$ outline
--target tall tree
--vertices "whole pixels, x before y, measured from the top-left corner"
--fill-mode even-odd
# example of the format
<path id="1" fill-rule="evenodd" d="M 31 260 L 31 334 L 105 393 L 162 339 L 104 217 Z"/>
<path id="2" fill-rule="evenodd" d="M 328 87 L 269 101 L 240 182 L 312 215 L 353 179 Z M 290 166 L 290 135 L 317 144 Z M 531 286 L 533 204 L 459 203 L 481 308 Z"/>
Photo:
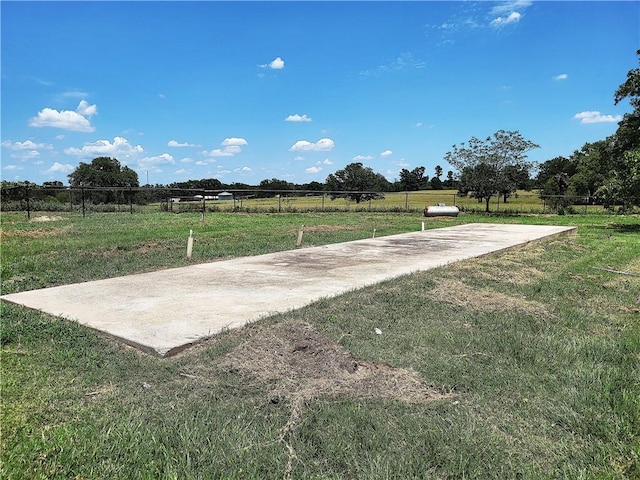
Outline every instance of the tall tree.
<path id="1" fill-rule="evenodd" d="M 127 166 L 122 166 L 117 159 L 109 157 L 97 157 L 89 164 L 82 162 L 79 165 L 72 173 L 68 175 L 69 182 L 72 187 L 139 187 L 138 176 L 136 172 Z M 107 203 L 113 202 L 116 198 L 115 192 L 111 191 L 103 192 L 90 192 L 91 200 L 98 203 L 102 202 Z"/>
<path id="2" fill-rule="evenodd" d="M 515 167 L 520 170 L 530 171 L 532 164 L 527 161 L 527 152 L 540 146 L 526 139 L 517 131 L 508 131 L 500 130 L 484 140 L 472 137 L 468 142 L 453 146 L 453 150 L 445 154 L 444 160 L 458 170 L 461 181 L 461 189 L 465 189 L 477 198 L 485 199 L 486 205 L 486 212 L 490 212 L 489 203 L 491 198 L 495 195 L 503 194 L 508 190 L 514 188 L 512 179 L 509 175 L 510 167 Z"/>
<path id="3" fill-rule="evenodd" d="M 439 180 L 442 175 L 443 173 L 443 169 L 440 165 L 436 165 L 435 170 L 435 175 Z"/>
<path id="4" fill-rule="evenodd" d="M 135 171 L 126 166 L 122 166 L 117 159 L 109 157 L 97 157 L 89 164 L 81 162 L 77 168 L 68 176 L 71 187 L 85 186 L 86 187 L 139 187 L 138 175 Z"/>
<path id="5" fill-rule="evenodd" d="M 415 191 L 420 190 L 425 188 L 428 181 L 428 177 L 425 177 L 424 173 L 425 171 L 425 167 L 421 166 L 415 168 L 411 171 L 403 168 L 400 172 L 400 179 L 401 189 L 407 191 Z"/>
<path id="6" fill-rule="evenodd" d="M 358 162 L 354 162 L 328 176 L 326 180 L 326 189 L 331 192 L 331 199 L 340 198 L 349 198 L 358 203 L 372 199 L 385 198 L 382 192 L 388 189 L 390 185 L 386 178 L 380 174 L 376 173 L 369 167 L 364 167 L 362 163 Z"/>

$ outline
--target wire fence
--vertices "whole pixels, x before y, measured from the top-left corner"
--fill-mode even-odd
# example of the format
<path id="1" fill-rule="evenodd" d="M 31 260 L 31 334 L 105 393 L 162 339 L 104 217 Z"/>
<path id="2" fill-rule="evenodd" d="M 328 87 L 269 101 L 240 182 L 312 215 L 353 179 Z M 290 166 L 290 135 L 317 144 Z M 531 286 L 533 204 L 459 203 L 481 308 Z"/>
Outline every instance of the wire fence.
<path id="1" fill-rule="evenodd" d="M 0 207 L 3 212 L 14 211 L 24 211 L 29 219 L 32 212 L 68 212 L 85 216 L 92 213 L 199 213 L 204 216 L 209 212 L 232 212 L 263 213 L 360 211 L 367 212 L 422 212 L 425 207 L 431 205 L 450 205 L 458 207 L 462 212 L 482 213 L 486 210 L 486 200 L 462 195 L 454 190 L 435 190 L 396 192 L 363 192 L 292 190 L 266 190 L 252 189 L 223 191 L 145 187 L 110 187 L 106 188 L 72 187 L 44 187 L 27 185 L 2 188 Z M 488 204 L 490 212 L 508 214 L 538 213 L 593 213 L 600 214 L 606 212 L 605 208 L 595 202 L 593 198 L 578 196 L 546 196 L 530 192 L 517 192 L 506 198 L 502 196 L 492 196 Z"/>

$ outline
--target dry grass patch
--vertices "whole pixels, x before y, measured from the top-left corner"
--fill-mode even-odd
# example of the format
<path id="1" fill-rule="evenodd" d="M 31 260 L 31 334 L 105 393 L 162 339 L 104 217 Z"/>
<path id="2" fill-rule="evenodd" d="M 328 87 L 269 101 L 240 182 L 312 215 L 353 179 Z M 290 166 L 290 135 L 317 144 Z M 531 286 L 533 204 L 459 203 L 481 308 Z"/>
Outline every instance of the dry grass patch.
<path id="1" fill-rule="evenodd" d="M 232 373 L 246 377 L 248 381 L 270 386 L 270 400 L 277 403 L 282 400 L 306 402 L 321 397 L 346 397 L 362 399 L 383 398 L 415 403 L 445 398 L 445 394 L 434 387 L 425 383 L 418 372 L 360 360 L 334 341 L 322 335 L 312 325 L 298 321 L 291 321 L 259 329 L 250 339 L 237 347 L 221 360 L 220 367 Z"/>
<path id="2" fill-rule="evenodd" d="M 73 227 L 72 225 L 66 225 L 68 226 L 53 228 L 41 228 L 26 230 L 20 230 L 2 231 L 2 237 L 5 238 L 19 237 L 20 238 L 36 238 L 55 237 L 64 235 L 68 233 Z"/>
<path id="3" fill-rule="evenodd" d="M 476 289 L 459 280 L 451 278 L 439 278 L 435 280 L 435 287 L 428 292 L 429 299 L 453 304 L 458 306 L 475 310 L 499 312 L 505 313 L 506 312 L 519 311 L 535 316 L 550 316 L 554 314 L 547 305 L 524 298 L 511 296 L 485 288 L 480 289 Z"/>

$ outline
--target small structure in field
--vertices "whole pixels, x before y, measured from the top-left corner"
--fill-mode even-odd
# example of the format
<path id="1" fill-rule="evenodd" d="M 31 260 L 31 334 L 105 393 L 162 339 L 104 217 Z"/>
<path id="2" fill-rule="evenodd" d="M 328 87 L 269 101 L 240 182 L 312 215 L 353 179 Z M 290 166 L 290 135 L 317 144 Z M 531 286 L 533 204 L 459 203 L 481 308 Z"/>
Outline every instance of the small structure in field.
<path id="1" fill-rule="evenodd" d="M 218 194 L 218 200 L 233 200 L 234 196 L 233 193 L 227 192 L 225 191 Z"/>

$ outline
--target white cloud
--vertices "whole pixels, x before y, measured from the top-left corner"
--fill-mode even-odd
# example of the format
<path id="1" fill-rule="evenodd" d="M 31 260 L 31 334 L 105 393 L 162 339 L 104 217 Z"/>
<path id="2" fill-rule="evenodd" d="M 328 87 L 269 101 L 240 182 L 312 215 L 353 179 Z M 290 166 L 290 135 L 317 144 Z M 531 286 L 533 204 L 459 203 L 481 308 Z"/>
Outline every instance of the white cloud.
<path id="1" fill-rule="evenodd" d="M 380 156 L 385 157 L 392 155 L 394 153 L 390 150 L 388 149 L 380 153 Z"/>
<path id="2" fill-rule="evenodd" d="M 273 61 L 269 63 L 269 68 L 278 70 L 284 68 L 285 64 L 284 60 L 280 57 L 276 57 Z"/>
<path id="3" fill-rule="evenodd" d="M 324 165 L 333 165 L 333 162 L 331 160 L 327 159 L 326 159 L 321 163 Z"/>
<path id="4" fill-rule="evenodd" d="M 209 164 L 209 162 L 203 161 L 196 161 L 195 164 L 197 166 L 204 166 Z"/>
<path id="5" fill-rule="evenodd" d="M 564 73 L 557 75 L 552 78 L 556 81 L 560 81 L 565 80 L 568 78 L 568 74 Z"/>
<path id="6" fill-rule="evenodd" d="M 62 164 L 58 162 L 55 162 L 51 167 L 44 172 L 44 173 L 48 174 L 63 173 L 68 173 L 72 172 L 74 169 L 73 165 L 67 164 Z"/>
<path id="7" fill-rule="evenodd" d="M 212 157 L 230 157 L 234 156 L 234 153 L 225 149 L 212 149 L 214 150 L 200 152 L 204 155 Z"/>
<path id="8" fill-rule="evenodd" d="M 175 140 L 170 140 L 166 146 L 179 148 L 182 147 L 200 147 L 200 145 L 195 144 L 191 144 L 187 142 L 181 143 Z"/>
<path id="9" fill-rule="evenodd" d="M 318 173 L 322 171 L 322 169 L 323 168 L 314 166 L 315 167 L 310 167 L 306 169 L 305 170 L 306 173 L 310 174 L 314 174 Z"/>
<path id="10" fill-rule="evenodd" d="M 504 17 L 499 16 L 490 22 L 490 25 L 494 27 L 501 27 L 506 25 L 515 23 L 519 22 L 522 16 L 520 13 L 513 11 L 508 16 Z"/>
<path id="11" fill-rule="evenodd" d="M 614 122 L 618 122 L 622 120 L 622 115 L 610 115 L 602 114 L 598 111 L 584 111 L 574 115 L 573 119 L 579 119 L 581 124 L 601 123 Z"/>
<path id="12" fill-rule="evenodd" d="M 313 120 L 305 114 L 302 115 L 296 114 L 292 115 L 290 115 L 284 119 L 286 120 L 284 121 L 291 122 L 310 122 Z"/>
<path id="13" fill-rule="evenodd" d="M 221 144 L 223 146 L 244 146 L 248 145 L 248 143 L 246 139 L 239 137 L 229 137 L 224 140 Z"/>
<path id="14" fill-rule="evenodd" d="M 123 157 L 127 158 L 137 156 L 145 151 L 140 145 L 133 146 L 127 139 L 123 137 L 115 136 L 112 143 L 108 140 L 100 140 L 91 143 L 87 143 L 80 149 L 73 147 L 63 150 L 66 154 L 83 157 L 98 156 L 104 156 Z"/>
<path id="15" fill-rule="evenodd" d="M 247 166 L 243 166 L 243 167 L 235 169 L 234 168 L 234 172 L 239 173 L 252 173 L 252 169 L 251 168 Z"/>
<path id="16" fill-rule="evenodd" d="M 267 64 L 263 64 L 257 65 L 261 68 L 268 68 L 272 69 L 279 70 L 284 68 L 285 64 L 284 60 L 280 57 L 278 57 L 273 60 Z M 265 76 L 263 75 L 259 75 L 260 77 Z"/>
<path id="17" fill-rule="evenodd" d="M 201 152 L 203 155 L 213 157 L 230 157 L 234 156 L 242 151 L 241 146 L 245 146 L 248 145 L 247 140 L 241 137 L 227 137 L 220 145 L 224 148 L 219 148 L 208 151 Z"/>
<path id="18" fill-rule="evenodd" d="M 155 156 L 151 156 L 140 159 L 137 163 L 137 167 L 140 169 L 146 169 L 157 168 L 161 165 L 165 165 L 169 164 L 171 165 L 175 164 L 175 160 L 173 156 L 167 153 L 163 153 L 163 154 Z"/>
<path id="19" fill-rule="evenodd" d="M 365 161 L 369 161 L 374 159 L 374 157 L 369 155 L 357 155 L 353 157 L 353 161 L 360 162 Z"/>
<path id="20" fill-rule="evenodd" d="M 37 117 L 32 117 L 29 121 L 29 125 L 33 127 L 49 127 L 58 128 L 71 131 L 87 132 L 91 132 L 95 131 L 95 127 L 91 125 L 89 118 L 97 113 L 97 106 L 88 104 L 85 100 L 82 100 L 77 107 L 76 111 L 66 110 L 59 111 L 51 108 L 45 108 L 38 112 Z"/>
<path id="21" fill-rule="evenodd" d="M 296 142 L 292 146 L 289 150 L 292 151 L 329 151 L 333 149 L 335 145 L 334 141 L 329 138 L 323 138 L 314 143 L 304 140 L 300 140 Z"/>
<path id="22" fill-rule="evenodd" d="M 305 157 L 303 156 L 297 155 L 299 156 L 294 157 L 295 162 L 296 161 L 300 161 L 305 160 Z"/>
<path id="23" fill-rule="evenodd" d="M 84 99 L 80 101 L 80 102 L 76 110 L 77 113 L 85 117 L 91 117 L 97 114 L 97 105 L 91 105 Z"/>
<path id="24" fill-rule="evenodd" d="M 47 149 L 53 149 L 52 145 L 41 143 L 36 143 L 30 140 L 27 140 L 23 142 L 16 142 L 12 143 L 10 140 L 2 141 L 1 146 L 13 150 L 24 150 Z"/>
<path id="25" fill-rule="evenodd" d="M 190 174 L 191 172 L 191 170 L 189 169 L 180 169 L 175 171 L 175 174 L 179 175 L 183 175 Z"/>

